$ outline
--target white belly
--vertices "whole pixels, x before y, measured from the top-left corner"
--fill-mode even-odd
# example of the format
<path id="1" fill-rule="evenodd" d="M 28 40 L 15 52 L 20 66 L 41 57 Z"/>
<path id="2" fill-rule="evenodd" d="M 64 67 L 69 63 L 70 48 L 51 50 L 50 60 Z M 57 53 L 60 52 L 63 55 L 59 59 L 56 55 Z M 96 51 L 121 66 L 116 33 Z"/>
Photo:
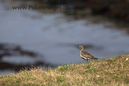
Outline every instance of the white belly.
<path id="1" fill-rule="evenodd" d="M 84 55 L 87 57 L 85 57 L 81 55 L 81 50 L 80 53 L 80 57 L 86 59 L 90 59 L 89 56 L 90 55 Z"/>

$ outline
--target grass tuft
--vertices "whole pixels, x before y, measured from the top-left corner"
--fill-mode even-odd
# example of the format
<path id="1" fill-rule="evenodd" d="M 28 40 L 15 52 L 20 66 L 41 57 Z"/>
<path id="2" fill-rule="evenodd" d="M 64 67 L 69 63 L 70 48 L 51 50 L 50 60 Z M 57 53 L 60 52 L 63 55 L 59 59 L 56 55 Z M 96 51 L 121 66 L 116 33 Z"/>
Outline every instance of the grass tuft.
<path id="1" fill-rule="evenodd" d="M 108 85 L 115 86 L 129 86 L 129 60 L 126 58 L 129 58 L 129 55 L 123 56 L 125 55 L 113 58 L 101 59 L 97 61 L 92 61 L 85 63 L 87 62 L 73 64 L 69 64 L 64 66 L 58 66 L 57 68 L 51 69 L 50 69 L 47 71 L 42 70 L 42 68 L 33 68 L 28 71 L 27 70 L 23 70 L 18 73 L 8 75 L 4 75 L 0 76 L 0 86 L 110 86 Z"/>
<path id="2" fill-rule="evenodd" d="M 62 66 L 60 69 L 62 72 L 67 70 L 68 68 L 68 66 Z"/>

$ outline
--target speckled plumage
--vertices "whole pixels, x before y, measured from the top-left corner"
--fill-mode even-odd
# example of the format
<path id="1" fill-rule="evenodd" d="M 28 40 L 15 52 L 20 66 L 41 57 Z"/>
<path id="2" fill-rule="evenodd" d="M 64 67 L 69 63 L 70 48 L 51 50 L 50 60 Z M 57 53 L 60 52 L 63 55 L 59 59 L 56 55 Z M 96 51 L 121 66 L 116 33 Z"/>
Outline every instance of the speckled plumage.
<path id="1" fill-rule="evenodd" d="M 81 45 L 79 46 L 80 50 L 80 54 L 81 58 L 88 61 L 90 59 L 99 59 L 97 58 L 96 58 L 89 53 L 85 51 L 83 46 Z"/>

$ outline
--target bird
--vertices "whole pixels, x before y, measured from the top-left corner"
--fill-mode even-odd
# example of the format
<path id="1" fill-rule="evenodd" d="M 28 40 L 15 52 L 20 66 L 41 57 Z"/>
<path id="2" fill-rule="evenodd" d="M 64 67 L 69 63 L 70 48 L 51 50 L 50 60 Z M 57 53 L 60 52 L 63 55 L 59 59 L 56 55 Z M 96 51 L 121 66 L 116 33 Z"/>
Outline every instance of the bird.
<path id="1" fill-rule="evenodd" d="M 97 58 L 96 58 L 89 53 L 90 52 L 85 51 L 83 45 L 81 45 L 79 46 L 80 50 L 80 57 L 83 59 L 88 61 L 90 59 L 99 59 Z"/>

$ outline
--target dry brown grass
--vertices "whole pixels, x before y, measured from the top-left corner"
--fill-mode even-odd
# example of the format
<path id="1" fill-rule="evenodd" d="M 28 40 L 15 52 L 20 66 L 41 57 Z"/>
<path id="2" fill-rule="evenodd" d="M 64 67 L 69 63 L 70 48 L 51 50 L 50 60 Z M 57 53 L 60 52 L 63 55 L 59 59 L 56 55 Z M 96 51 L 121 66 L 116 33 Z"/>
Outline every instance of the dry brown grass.
<path id="1" fill-rule="evenodd" d="M 129 86 L 129 60 L 126 60 L 126 58 L 129 58 L 129 55 L 125 56 L 121 56 L 114 58 L 107 59 L 103 59 L 96 61 L 91 61 L 87 63 L 71 64 L 63 66 L 58 66 L 57 68 L 51 69 L 47 71 L 44 71 L 40 68 L 34 68 L 29 71 L 25 70 L 15 74 L 5 75 L 0 76 L 0 86 Z"/>

